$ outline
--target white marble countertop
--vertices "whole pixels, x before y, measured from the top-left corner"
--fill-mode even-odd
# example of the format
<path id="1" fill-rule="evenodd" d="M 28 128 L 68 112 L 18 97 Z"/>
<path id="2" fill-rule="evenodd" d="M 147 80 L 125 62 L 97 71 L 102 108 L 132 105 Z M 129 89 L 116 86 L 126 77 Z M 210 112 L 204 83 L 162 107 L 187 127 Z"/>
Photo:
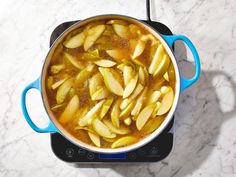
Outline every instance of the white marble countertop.
<path id="1" fill-rule="evenodd" d="M 127 15 L 142 19 L 146 19 L 145 0 L 121 0 L 117 1 L 105 0 L 88 0 L 84 1 L 72 0 L 9 0 L 0 2 L 0 98 L 0 176 L 9 177 L 18 176 L 51 177 L 55 176 L 60 177 L 64 176 L 71 177 L 78 176 L 85 177 L 118 177 L 122 176 L 135 177 L 190 177 L 231 177 L 236 176 L 236 74 L 236 1 L 230 0 L 193 0 L 189 1 L 169 0 L 152 1 L 152 19 L 163 23 L 170 27 L 175 34 L 183 34 L 189 37 L 197 47 L 201 58 L 202 68 L 202 74 L 198 83 L 182 94 L 176 113 L 176 139 L 174 148 L 170 155 L 161 162 L 157 163 L 133 165 L 114 165 L 77 167 L 68 164 L 56 158 L 50 148 L 49 134 L 38 134 L 31 129 L 23 118 L 20 107 L 20 95 L 23 87 L 38 77 L 49 47 L 49 38 L 54 28 L 62 22 L 80 19 L 99 14 L 114 13 Z M 43 111 L 40 95 L 37 91 L 32 91 L 28 95 L 30 114 L 38 124 L 42 125 L 46 124 L 46 115 Z M 179 60 L 180 69 L 186 74 L 191 74 L 193 69 L 187 60 Z M 185 55 L 186 51 L 178 51 L 179 58 Z"/>

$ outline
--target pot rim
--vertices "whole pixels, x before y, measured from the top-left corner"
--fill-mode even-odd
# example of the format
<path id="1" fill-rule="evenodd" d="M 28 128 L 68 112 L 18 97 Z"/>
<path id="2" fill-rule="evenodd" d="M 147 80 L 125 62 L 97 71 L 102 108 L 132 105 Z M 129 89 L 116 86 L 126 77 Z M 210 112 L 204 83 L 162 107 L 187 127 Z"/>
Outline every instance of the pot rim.
<path id="1" fill-rule="evenodd" d="M 176 109 L 180 93 L 180 76 L 178 67 L 176 59 L 174 55 L 173 51 L 159 32 L 154 28 L 145 22 L 132 17 L 116 14 L 106 14 L 102 15 L 93 16 L 77 22 L 71 26 L 62 33 L 60 35 L 54 42 L 50 48 L 44 61 L 41 74 L 41 95 L 43 102 L 44 107 L 47 113 L 50 120 L 59 131 L 58 133 L 62 135 L 68 140 L 74 144 L 83 148 L 87 150 L 99 153 L 123 153 L 131 151 L 141 147 L 148 143 L 158 136 L 164 130 L 171 120 Z M 148 31 L 158 39 L 164 47 L 170 58 L 173 64 L 175 71 L 176 82 L 175 89 L 175 95 L 174 100 L 172 106 L 165 119 L 157 129 L 153 132 L 137 142 L 137 143 L 127 146 L 113 149 L 109 148 L 101 148 L 97 147 L 87 144 L 71 135 L 67 130 L 66 131 L 57 120 L 50 109 L 47 96 L 45 82 L 47 70 L 50 63 L 52 55 L 57 47 L 67 34 L 76 29 L 88 23 L 104 19 L 115 19 L 122 19 L 128 21 L 133 22 L 140 25 Z"/>

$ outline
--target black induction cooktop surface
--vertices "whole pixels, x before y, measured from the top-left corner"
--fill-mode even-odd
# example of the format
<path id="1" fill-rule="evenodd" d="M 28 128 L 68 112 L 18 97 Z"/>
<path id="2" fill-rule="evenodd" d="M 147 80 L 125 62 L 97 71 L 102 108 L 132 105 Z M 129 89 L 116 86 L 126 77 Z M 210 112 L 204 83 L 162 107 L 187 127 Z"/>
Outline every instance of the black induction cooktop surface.
<path id="1" fill-rule="evenodd" d="M 161 160 L 165 158 L 171 152 L 173 144 L 174 137 L 174 133 L 173 129 L 174 125 L 174 116 L 170 123 L 165 129 L 159 136 L 149 143 L 140 148 L 136 149 L 136 150 L 125 153 L 113 154 L 102 154 L 88 151 L 77 146 L 72 143 L 58 133 L 52 133 L 50 137 L 51 139 L 51 147 L 55 155 L 60 159 L 67 162 L 82 163 L 108 163 L 131 162 L 156 162 Z M 63 23 L 56 27 L 52 34 L 50 40 L 50 47 L 54 42 L 58 37 L 59 35 L 72 25 L 79 21 L 72 21 Z M 142 20 L 151 26 L 159 32 L 159 33 L 167 35 L 172 35 L 172 33 L 168 27 L 163 24 L 158 22 L 148 21 Z"/>

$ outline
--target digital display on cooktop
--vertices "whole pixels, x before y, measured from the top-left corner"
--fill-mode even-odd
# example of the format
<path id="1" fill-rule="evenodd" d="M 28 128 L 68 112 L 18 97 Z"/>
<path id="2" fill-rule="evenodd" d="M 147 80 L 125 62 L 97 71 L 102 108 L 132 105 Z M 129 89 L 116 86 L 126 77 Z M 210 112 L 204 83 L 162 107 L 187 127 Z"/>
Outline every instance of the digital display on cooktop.
<path id="1" fill-rule="evenodd" d="M 116 154 L 99 154 L 99 159 L 125 159 L 126 157 L 126 153 L 120 153 Z"/>

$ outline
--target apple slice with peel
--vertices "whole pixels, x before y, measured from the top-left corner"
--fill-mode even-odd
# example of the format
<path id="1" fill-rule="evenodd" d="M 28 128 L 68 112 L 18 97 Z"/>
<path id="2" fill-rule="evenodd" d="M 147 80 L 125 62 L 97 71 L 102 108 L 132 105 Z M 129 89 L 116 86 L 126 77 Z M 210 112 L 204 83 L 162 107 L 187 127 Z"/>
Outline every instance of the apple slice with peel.
<path id="1" fill-rule="evenodd" d="M 79 107 L 79 97 L 76 95 L 72 97 L 65 109 L 61 115 L 59 119 L 59 122 L 64 123 L 66 123 L 73 119 L 74 116 Z"/>
<path id="2" fill-rule="evenodd" d="M 106 50 L 106 52 L 108 55 L 116 60 L 121 60 L 126 57 L 125 56 L 125 55 L 123 50 L 119 49 L 112 49 L 110 50 Z"/>
<path id="3" fill-rule="evenodd" d="M 130 124 L 131 126 L 132 121 L 130 117 L 127 118 L 123 120 L 125 121 L 123 121 L 125 125 L 129 126 Z"/>
<path id="4" fill-rule="evenodd" d="M 164 54 L 164 49 L 163 45 L 160 44 L 156 49 L 156 50 L 152 59 L 152 61 L 149 67 L 149 72 L 150 74 L 154 74 L 157 69 L 159 65 L 162 61 L 162 58 Z"/>
<path id="5" fill-rule="evenodd" d="M 97 113 L 100 109 L 105 101 L 106 100 L 103 100 L 98 103 L 91 109 L 86 113 L 86 115 L 79 120 L 79 125 L 81 126 L 85 126 L 91 123 L 92 120 Z"/>
<path id="6" fill-rule="evenodd" d="M 99 88 L 94 94 L 93 94 L 91 98 L 93 99 L 91 100 L 100 100 L 108 97 L 109 95 L 109 91 L 104 87 Z"/>
<path id="7" fill-rule="evenodd" d="M 127 98 L 134 90 L 137 84 L 138 78 L 138 74 L 136 74 L 134 78 L 130 80 L 126 87 L 125 87 L 123 95 L 123 98 Z"/>
<path id="8" fill-rule="evenodd" d="M 84 64 L 80 61 L 77 60 L 76 57 L 73 56 L 67 53 L 64 53 L 64 56 L 67 61 L 69 61 L 70 64 L 76 68 L 81 70 L 82 69 L 84 68 Z"/>
<path id="9" fill-rule="evenodd" d="M 85 34 L 82 32 L 78 34 L 74 36 L 73 36 L 64 42 L 63 45 L 67 48 L 77 48 L 81 46 L 82 45 L 83 45 L 85 38 Z"/>
<path id="10" fill-rule="evenodd" d="M 119 37 L 124 38 L 129 38 L 130 34 L 129 28 L 126 26 L 118 24 L 113 24 L 113 28 L 115 32 Z"/>
<path id="11" fill-rule="evenodd" d="M 103 85 L 103 78 L 102 76 L 99 72 L 95 74 L 89 79 L 89 91 L 91 98 L 92 96 L 95 92 L 96 92 L 98 87 Z"/>
<path id="12" fill-rule="evenodd" d="M 139 113 L 143 105 L 143 103 L 145 99 L 147 92 L 147 87 L 145 88 L 144 89 L 142 93 L 137 99 L 136 103 L 131 113 L 132 116 L 137 116 Z M 132 118 L 135 119 L 135 117 Z"/>
<path id="13" fill-rule="evenodd" d="M 53 84 L 52 84 L 51 88 L 54 90 L 64 83 L 67 79 L 67 78 L 63 79 L 62 79 L 58 81 Z"/>
<path id="14" fill-rule="evenodd" d="M 151 104 L 151 105 L 146 106 L 140 113 L 137 118 L 136 122 L 136 126 L 139 131 L 141 130 L 151 116 L 153 111 L 154 111 L 156 105 L 155 104 Z"/>
<path id="15" fill-rule="evenodd" d="M 113 100 L 113 98 L 110 98 L 106 100 L 103 105 L 100 112 L 100 119 L 104 119 L 103 118 L 106 114 L 110 108 L 112 103 L 113 103 L 114 98 Z"/>
<path id="16" fill-rule="evenodd" d="M 119 109 L 120 104 L 120 100 L 117 100 L 113 106 L 111 110 L 111 120 L 113 125 L 118 128 L 120 124 L 119 120 L 120 112 L 120 107 Z"/>
<path id="17" fill-rule="evenodd" d="M 101 146 L 100 139 L 99 135 L 92 133 L 88 131 L 88 134 L 92 142 L 98 147 L 100 147 Z"/>
<path id="18" fill-rule="evenodd" d="M 147 104 L 151 104 L 157 102 L 161 95 L 161 92 L 157 90 L 153 91 L 151 91 L 151 94 L 150 92 L 147 100 Z"/>
<path id="19" fill-rule="evenodd" d="M 113 142 L 111 146 L 111 148 L 116 148 L 120 147 L 127 146 L 134 143 L 138 141 L 138 138 L 137 138 L 133 136 L 126 136 L 121 138 L 120 138 Z"/>
<path id="20" fill-rule="evenodd" d="M 103 122 L 110 130 L 111 131 L 116 134 L 123 135 L 130 133 L 130 132 L 129 128 L 125 127 L 124 125 L 120 125 L 120 127 L 118 128 L 113 125 L 112 122 L 106 119 L 104 120 L 103 121 Z"/>
<path id="21" fill-rule="evenodd" d="M 92 66 L 88 66 L 80 71 L 76 76 L 75 79 L 75 83 L 77 87 L 78 87 L 82 86 L 85 81 L 92 75 L 92 70 L 93 72 L 94 65 L 90 65 Z"/>
<path id="22" fill-rule="evenodd" d="M 110 60 L 102 59 L 100 60 L 94 61 L 95 64 L 102 67 L 112 67 L 116 65 L 116 62 Z"/>
<path id="23" fill-rule="evenodd" d="M 148 80 L 149 79 L 149 75 L 147 70 L 146 67 L 141 67 L 140 65 L 138 73 L 139 75 L 139 79 L 142 85 L 146 85 L 145 84 Z"/>
<path id="24" fill-rule="evenodd" d="M 133 99 L 135 99 L 142 91 L 144 87 L 139 83 L 138 84 L 135 89 L 129 97 L 125 99 L 123 99 L 120 105 L 120 109 L 125 109 Z"/>
<path id="25" fill-rule="evenodd" d="M 74 81 L 74 79 L 72 78 L 70 79 L 69 79 L 62 83 L 64 84 L 60 85 L 59 89 L 57 90 L 56 99 L 57 103 L 59 104 L 63 103 L 69 91 L 73 85 Z"/>
<path id="26" fill-rule="evenodd" d="M 94 119 L 92 122 L 92 126 L 96 133 L 103 137 L 108 138 L 115 138 L 116 136 L 116 134 L 111 132 L 109 128 L 102 122 L 98 119 Z"/>
<path id="27" fill-rule="evenodd" d="M 174 92 L 172 88 L 170 87 L 168 87 L 168 90 L 162 98 L 161 103 L 161 105 L 158 111 L 157 110 L 157 115 L 162 115 L 168 112 L 170 109 L 173 103 L 174 99 Z"/>
<path id="28" fill-rule="evenodd" d="M 104 31 L 105 29 L 105 25 L 98 25 L 96 26 L 91 28 L 87 31 L 87 35 L 84 42 L 84 50 L 87 51 L 96 41 Z"/>
<path id="29" fill-rule="evenodd" d="M 130 66 L 125 65 L 123 69 L 123 75 L 125 87 L 127 85 L 133 76 L 134 75 L 134 71 L 132 67 Z"/>
<path id="30" fill-rule="evenodd" d="M 168 55 L 166 54 L 165 53 L 161 61 L 158 65 L 158 66 L 155 71 L 153 75 L 154 77 L 157 76 L 162 77 L 168 68 L 170 63 L 170 59 Z"/>
<path id="31" fill-rule="evenodd" d="M 59 64 L 57 65 L 52 65 L 51 68 L 51 73 L 56 74 L 58 73 L 65 68 L 65 65 L 63 64 Z"/>
<path id="32" fill-rule="evenodd" d="M 134 49 L 134 51 L 132 55 L 132 59 L 134 59 L 141 55 L 143 52 L 145 48 L 145 42 L 141 40 L 140 39 L 137 43 L 137 44 Z"/>
<path id="33" fill-rule="evenodd" d="M 109 90 L 113 93 L 117 95 L 122 96 L 124 91 L 120 82 L 116 79 L 114 75 L 109 68 L 105 68 L 99 67 L 99 70 L 102 75 L 104 79 L 104 82 L 106 86 L 108 89 Z"/>
<path id="34" fill-rule="evenodd" d="M 142 129 L 142 131 L 141 129 L 142 133 L 147 134 L 149 134 L 156 130 L 161 124 L 164 120 L 166 118 L 162 116 L 157 116 L 157 117 L 150 119 L 145 125 Z"/>
<path id="35" fill-rule="evenodd" d="M 130 114 L 136 103 L 136 100 L 132 100 L 130 104 L 129 102 L 129 104 L 125 109 L 124 108 L 120 114 L 120 118 L 122 119 L 127 118 Z"/>

